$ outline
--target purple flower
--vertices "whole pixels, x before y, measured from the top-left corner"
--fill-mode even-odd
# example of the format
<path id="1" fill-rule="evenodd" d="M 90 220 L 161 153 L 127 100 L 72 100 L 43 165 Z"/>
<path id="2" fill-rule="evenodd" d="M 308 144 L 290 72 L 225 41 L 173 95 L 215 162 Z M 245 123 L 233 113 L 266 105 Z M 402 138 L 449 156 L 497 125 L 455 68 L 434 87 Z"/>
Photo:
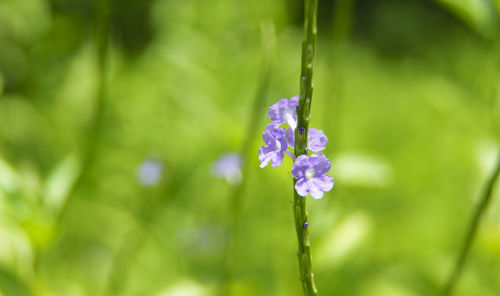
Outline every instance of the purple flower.
<path id="1" fill-rule="evenodd" d="M 322 130 L 318 130 L 314 128 L 309 128 L 308 133 L 308 143 L 307 148 L 310 150 L 314 152 L 318 152 L 324 150 L 326 145 L 328 141 L 327 137 Z M 291 128 L 286 131 L 286 136 L 289 147 L 294 148 L 294 132 Z"/>
<path id="2" fill-rule="evenodd" d="M 260 167 L 263 168 L 268 165 L 271 160 L 272 162 L 272 166 L 276 168 L 280 166 L 284 158 L 285 151 L 287 150 L 287 144 L 285 132 L 286 129 L 284 127 L 280 128 L 279 126 L 280 124 L 276 122 L 272 122 L 266 126 L 266 128 L 263 134 L 263 138 L 266 145 L 259 148 L 259 160 L 263 163 L 261 163 Z"/>
<path id="3" fill-rule="evenodd" d="M 224 178 L 226 179 L 228 183 L 233 184 L 240 183 L 242 176 L 241 168 L 242 164 L 242 160 L 241 156 L 237 153 L 224 153 L 212 166 L 212 172 L 214 176 Z"/>
<path id="4" fill-rule="evenodd" d="M 299 181 L 296 182 L 295 189 L 299 195 L 305 197 L 309 194 L 315 199 L 319 199 L 323 197 L 324 192 L 329 191 L 333 188 L 334 184 L 333 178 L 325 174 L 330 169 L 331 163 L 323 153 L 315 153 L 309 157 L 306 155 L 300 155 L 296 160 L 292 168 L 292 176 Z"/>
<path id="5" fill-rule="evenodd" d="M 282 99 L 270 107 L 268 113 L 270 119 L 277 123 L 281 124 L 285 122 L 294 130 L 297 125 L 297 109 L 299 102 L 299 95 L 292 97 L 289 100 L 285 98 Z"/>
<path id="6" fill-rule="evenodd" d="M 143 161 L 137 169 L 137 177 L 141 185 L 146 186 L 153 186 L 158 184 L 162 176 L 163 172 L 163 164 L 161 161 L 153 159 L 149 159 L 144 161 Z"/>

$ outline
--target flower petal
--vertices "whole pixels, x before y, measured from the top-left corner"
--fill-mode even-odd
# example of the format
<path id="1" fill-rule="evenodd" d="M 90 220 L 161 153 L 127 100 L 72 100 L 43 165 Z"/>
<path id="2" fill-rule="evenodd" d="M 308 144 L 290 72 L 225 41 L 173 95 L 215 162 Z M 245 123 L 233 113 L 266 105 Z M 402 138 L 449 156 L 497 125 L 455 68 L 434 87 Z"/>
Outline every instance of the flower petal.
<path id="1" fill-rule="evenodd" d="M 283 126 L 280 131 L 280 141 L 279 139 L 281 146 L 280 152 L 281 151 L 283 152 L 287 150 L 288 146 L 287 139 L 286 130 Z"/>
<path id="2" fill-rule="evenodd" d="M 274 153 L 271 146 L 270 145 L 266 145 L 259 148 L 259 159 L 262 163 L 260 165 L 261 168 L 263 168 L 267 166 L 273 157 Z"/>
<path id="3" fill-rule="evenodd" d="M 329 191 L 333 188 L 334 184 L 334 182 L 333 178 L 325 174 L 318 177 L 316 177 L 311 179 L 312 183 L 313 186 L 319 190 L 325 192 Z"/>
<path id="4" fill-rule="evenodd" d="M 282 152 L 274 152 L 272 158 L 272 166 L 275 168 L 279 167 L 282 163 L 284 158 L 284 153 Z"/>
<path id="5" fill-rule="evenodd" d="M 315 172 L 315 176 L 319 176 L 326 173 L 330 168 L 331 166 L 331 162 L 326 157 L 323 153 L 315 153 L 310 156 L 310 161 L 312 168 L 314 168 Z"/>
<path id="6" fill-rule="evenodd" d="M 303 179 L 300 179 L 296 182 L 295 187 L 296 192 L 301 196 L 306 197 L 309 193 L 310 189 L 310 185 L 306 178 L 301 178 Z"/>
<path id="7" fill-rule="evenodd" d="M 310 188 L 310 192 L 311 196 L 315 199 L 321 199 L 324 195 L 323 191 L 319 190 L 317 187 L 316 188 L 312 182 L 312 180 L 310 180 L 309 183 Z"/>
<path id="8" fill-rule="evenodd" d="M 272 122 L 267 125 L 263 134 L 263 139 L 266 144 L 271 144 L 275 142 L 277 137 L 279 137 L 280 132 L 279 129 L 279 124 L 275 122 Z"/>
<path id="9" fill-rule="evenodd" d="M 269 158 L 265 158 L 259 166 L 262 168 L 266 167 L 269 163 L 271 161 L 271 157 L 267 157 Z"/>
<path id="10" fill-rule="evenodd" d="M 268 113 L 269 118 L 274 121 L 278 121 L 279 123 L 283 123 L 284 121 L 282 117 L 282 111 L 287 107 L 288 103 L 288 99 L 284 98 L 283 98 L 269 108 Z"/>
<path id="11" fill-rule="evenodd" d="M 291 97 L 289 100 L 289 105 L 295 108 L 297 108 L 299 104 L 299 95 L 298 95 Z"/>
<path id="12" fill-rule="evenodd" d="M 308 131 L 308 143 L 307 147 L 311 150 L 315 152 L 318 152 L 325 149 L 326 144 L 328 143 L 328 139 L 322 130 L 318 130 L 314 128 L 310 128 Z"/>
<path id="13" fill-rule="evenodd" d="M 297 126 L 297 113 L 296 108 L 292 106 L 288 106 L 287 108 L 283 110 L 283 118 L 287 125 L 294 130 Z"/>
<path id="14" fill-rule="evenodd" d="M 288 129 L 287 129 L 285 134 L 287 141 L 288 145 L 290 148 L 294 148 L 294 130 L 290 128 Z"/>
<path id="15" fill-rule="evenodd" d="M 309 168 L 311 168 L 311 164 L 307 155 L 300 155 L 296 160 L 293 166 L 292 167 L 292 174 L 295 179 L 300 179 L 305 177 L 305 171 Z"/>
<path id="16" fill-rule="evenodd" d="M 258 151 L 259 155 L 259 160 L 262 161 L 268 156 L 266 155 L 268 155 L 274 151 L 270 145 L 265 145 L 261 147 L 260 147 Z"/>

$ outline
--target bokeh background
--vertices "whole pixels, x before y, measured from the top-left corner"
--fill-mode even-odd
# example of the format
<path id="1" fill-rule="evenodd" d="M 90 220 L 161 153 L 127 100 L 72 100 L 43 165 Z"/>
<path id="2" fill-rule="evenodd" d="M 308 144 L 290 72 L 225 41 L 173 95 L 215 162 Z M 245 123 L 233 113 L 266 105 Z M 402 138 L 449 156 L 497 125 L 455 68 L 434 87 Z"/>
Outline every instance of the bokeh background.
<path id="1" fill-rule="evenodd" d="M 291 204 L 293 196 L 290 159 L 277 169 L 260 169 L 257 152 L 267 119 L 267 107 L 280 99 L 298 94 L 303 13 L 301 0 L 252 1 L 152 0 L 0 0 L 0 295 L 156 295 L 161 296 L 256 295 L 301 295 L 296 256 L 296 241 Z M 330 141 L 325 153 L 332 160 L 335 188 L 321 200 L 308 199 L 314 272 L 320 295 L 398 296 L 437 295 L 453 267 L 473 208 L 494 166 L 500 138 L 498 10 L 493 0 L 320 0 L 311 126 L 325 131 Z M 500 191 L 496 190 L 455 295 L 500 296 Z M 230 177 L 214 170 L 214 163 L 225 153 L 240 153 L 244 166 L 232 169 Z"/>

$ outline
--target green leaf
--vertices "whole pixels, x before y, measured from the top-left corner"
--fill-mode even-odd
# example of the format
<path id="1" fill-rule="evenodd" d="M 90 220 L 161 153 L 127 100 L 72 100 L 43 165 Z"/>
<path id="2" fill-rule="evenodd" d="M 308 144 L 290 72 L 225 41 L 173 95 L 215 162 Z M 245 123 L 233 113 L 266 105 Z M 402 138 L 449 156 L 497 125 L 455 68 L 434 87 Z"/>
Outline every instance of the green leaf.
<path id="1" fill-rule="evenodd" d="M 4 269 L 0 265 L 0 295 L 17 295 L 19 296 L 32 295 L 28 286 L 19 278 L 8 270 Z"/>
<path id="2" fill-rule="evenodd" d="M 495 33 L 495 14 L 493 8 L 493 3 L 488 0 L 434 0 L 454 14 L 482 36 L 488 38 L 494 37 Z"/>
<path id="3" fill-rule="evenodd" d="M 52 209 L 58 209 L 65 200 L 66 199 L 70 189 L 77 177 L 80 170 L 80 164 L 78 160 L 72 155 L 67 155 L 63 160 L 59 162 L 50 174 L 47 179 L 45 184 L 44 197 L 45 203 Z"/>

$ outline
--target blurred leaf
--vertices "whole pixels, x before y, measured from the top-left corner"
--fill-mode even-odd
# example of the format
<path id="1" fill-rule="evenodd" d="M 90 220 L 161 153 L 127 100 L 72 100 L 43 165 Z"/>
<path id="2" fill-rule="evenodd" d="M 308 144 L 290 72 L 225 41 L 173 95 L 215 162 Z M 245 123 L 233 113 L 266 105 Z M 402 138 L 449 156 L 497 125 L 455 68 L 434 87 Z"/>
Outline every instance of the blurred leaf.
<path id="1" fill-rule="evenodd" d="M 40 191 L 39 176 L 36 170 L 28 164 L 16 170 L 9 164 L 5 160 L 0 157 L 0 181 L 0 192 L 4 193 L 7 196 L 11 197 L 10 201 L 16 203 L 29 203 L 35 201 Z"/>
<path id="2" fill-rule="evenodd" d="M 58 163 L 49 175 L 46 181 L 44 198 L 45 202 L 51 209 L 56 210 L 64 203 L 70 190 L 78 175 L 81 168 L 78 159 L 73 155 L 68 155 Z"/>
<path id="3" fill-rule="evenodd" d="M 151 7 L 154 1 L 150 0 L 134 1 L 136 0 L 121 0 L 119 5 L 114 5 L 112 14 L 113 30 L 113 37 L 126 53 L 133 56 L 139 54 L 147 47 L 154 37 L 154 32 L 150 22 L 150 17 Z"/>
<path id="4" fill-rule="evenodd" d="M 19 180 L 17 175 L 12 167 L 4 160 L 0 157 L 0 191 L 2 191 L 7 194 L 10 194 L 18 190 L 19 190 Z"/>
<path id="5" fill-rule="evenodd" d="M 7 221 L 0 220 L 0 237 L 2 238 L 0 241 L 0 265 L 8 267 L 11 271 L 15 271 L 17 274 L 28 275 L 32 274 L 33 262 L 33 254 L 30 241 L 23 229 L 16 225 Z"/>
<path id="6" fill-rule="evenodd" d="M 5 30 L 14 38 L 23 42 L 27 42 L 35 40 L 50 26 L 50 15 L 46 0 L 6 0 L 1 2 L 0 3 L 0 30 L 0 37 L 3 30 Z"/>
<path id="7" fill-rule="evenodd" d="M 401 283 L 393 282 L 387 280 L 381 277 L 377 279 L 368 282 L 363 286 L 361 296 L 416 296 L 418 295 L 411 291 Z"/>
<path id="8" fill-rule="evenodd" d="M 185 280 L 180 280 L 175 284 L 167 288 L 163 291 L 157 294 L 156 296 L 205 296 L 212 295 L 208 288 L 198 283 L 191 280 L 187 280 L 183 279 Z"/>
<path id="9" fill-rule="evenodd" d="M 21 85 L 25 78 L 29 65 L 27 45 L 33 44 L 49 27 L 50 23 L 50 15 L 46 1 L 40 0 L 28 0 L 24 1 L 14 0 L 0 1 L 0 72 L 3 72 L 5 83 L 5 88 L 9 90 Z"/>
<path id="10" fill-rule="evenodd" d="M 331 230 L 329 234 L 326 234 L 324 240 L 319 244 L 317 254 L 318 262 L 317 264 L 322 268 L 326 268 L 330 267 L 334 264 L 340 264 L 342 259 L 346 256 L 352 253 L 359 244 L 363 242 L 369 234 L 372 224 L 370 218 L 364 213 L 359 212 L 350 215 L 333 228 Z"/>
<path id="11" fill-rule="evenodd" d="M 2 96 L 4 89 L 4 80 L 1 70 L 0 72 L 0 96 Z"/>
<path id="12" fill-rule="evenodd" d="M 28 286 L 19 278 L 13 274 L 8 270 L 5 269 L 0 266 L 0 296 L 27 296 L 32 294 Z"/>
<path id="13" fill-rule="evenodd" d="M 493 38 L 495 35 L 495 14 L 493 8 L 493 3 L 489 0 L 434 0 L 443 6 L 448 9 L 472 28 L 485 37 Z"/>
<path id="14" fill-rule="evenodd" d="M 333 164 L 335 169 L 334 174 L 337 177 L 336 180 L 346 186 L 369 187 L 386 187 L 392 182 L 393 176 L 393 169 L 389 164 L 380 159 L 373 156 L 360 153 L 346 152 L 346 153 L 335 156 L 335 161 Z"/>

